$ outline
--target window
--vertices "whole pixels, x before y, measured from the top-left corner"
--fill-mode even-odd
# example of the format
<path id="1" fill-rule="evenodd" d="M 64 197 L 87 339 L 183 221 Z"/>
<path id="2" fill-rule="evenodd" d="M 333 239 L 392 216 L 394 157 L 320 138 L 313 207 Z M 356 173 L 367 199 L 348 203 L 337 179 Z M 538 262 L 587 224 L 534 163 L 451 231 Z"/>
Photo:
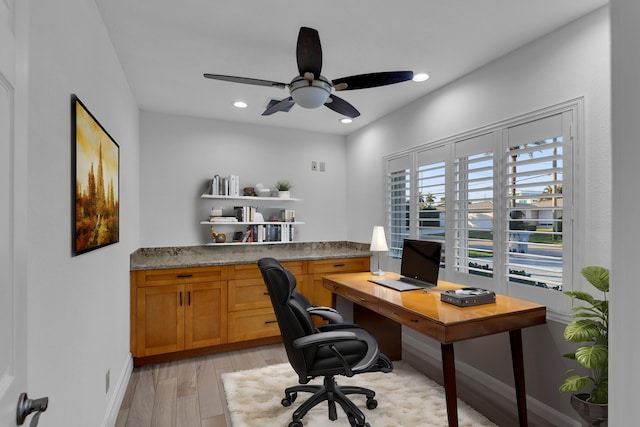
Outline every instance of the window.
<path id="1" fill-rule="evenodd" d="M 581 101 L 486 128 L 415 149 L 396 157 L 387 157 L 387 218 L 391 245 L 389 256 L 400 259 L 403 239 L 407 237 L 440 241 L 447 256 L 443 257 L 447 268 L 442 277 L 446 280 L 492 289 L 510 295 L 524 297 L 547 304 L 573 278 L 572 245 L 572 216 L 574 128 Z"/>

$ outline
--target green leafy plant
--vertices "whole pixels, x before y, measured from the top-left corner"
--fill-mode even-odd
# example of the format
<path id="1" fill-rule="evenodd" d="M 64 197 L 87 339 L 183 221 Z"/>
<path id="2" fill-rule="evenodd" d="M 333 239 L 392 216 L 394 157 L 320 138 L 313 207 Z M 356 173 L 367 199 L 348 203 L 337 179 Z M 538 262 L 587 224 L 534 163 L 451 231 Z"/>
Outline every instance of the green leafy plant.
<path id="1" fill-rule="evenodd" d="M 609 270 L 599 266 L 587 266 L 581 270 L 581 273 L 590 284 L 603 293 L 603 299 L 596 299 L 589 292 L 575 290 L 563 292 L 572 298 L 586 303 L 572 307 L 572 321 L 566 327 L 564 331 L 564 338 L 569 342 L 586 344 L 577 348 L 575 352 L 562 355 L 567 358 L 572 359 L 584 367 L 590 370 L 591 375 L 582 375 L 574 374 L 565 379 L 559 388 L 561 392 L 589 391 L 588 403 L 608 404 L 608 343 L 609 307 L 607 297 L 609 290 Z M 571 373 L 575 370 L 571 369 L 565 373 Z"/>
<path id="2" fill-rule="evenodd" d="M 294 186 L 288 181 L 281 180 L 283 181 L 278 181 L 276 185 L 276 189 L 279 191 L 288 191 Z"/>

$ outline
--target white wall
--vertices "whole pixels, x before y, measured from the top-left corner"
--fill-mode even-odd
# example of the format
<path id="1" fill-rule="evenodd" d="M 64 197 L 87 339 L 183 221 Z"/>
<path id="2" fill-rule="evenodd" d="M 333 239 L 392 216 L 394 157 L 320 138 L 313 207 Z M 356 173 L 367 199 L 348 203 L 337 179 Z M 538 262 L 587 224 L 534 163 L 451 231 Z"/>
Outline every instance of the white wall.
<path id="1" fill-rule="evenodd" d="M 28 393 L 30 397 L 49 396 L 49 408 L 39 421 L 42 426 L 100 426 L 113 403 L 118 383 L 124 381 L 129 361 L 129 253 L 139 247 L 139 160 L 138 111 L 95 4 L 92 0 L 30 0 L 29 65 L 29 133 L 28 182 L 23 182 L 23 189 L 28 195 L 29 246 L 28 253 Z M 71 160 L 71 93 L 76 94 L 120 145 L 120 242 L 76 257 L 71 256 L 72 193 Z M 111 390 L 105 394 L 105 376 L 108 369 L 111 376 Z"/>
<path id="2" fill-rule="evenodd" d="M 349 190 L 347 195 L 349 215 L 347 221 L 348 239 L 365 240 L 370 234 L 372 225 L 384 223 L 383 165 L 380 159 L 385 155 L 458 134 L 579 97 L 585 98 L 585 130 L 579 150 L 581 161 L 577 167 L 586 178 L 576 183 L 581 190 L 577 197 L 576 221 L 585 227 L 577 231 L 575 268 L 590 264 L 610 265 L 612 244 L 610 232 L 611 204 L 610 38 L 608 8 L 603 8 L 477 70 L 428 96 L 422 98 L 348 137 L 347 153 Z M 568 351 L 561 335 L 562 326 L 552 321 L 550 325 L 525 331 L 525 344 L 527 375 L 536 380 L 528 385 L 528 392 L 534 399 L 571 416 L 576 416 L 569 404 L 569 396 L 558 392 L 557 388 L 567 368 L 572 367 L 560 355 Z M 502 381 L 509 383 L 510 374 L 502 368 L 509 365 L 508 338 L 496 342 L 484 339 L 458 346 L 458 358 Z M 492 360 L 478 360 L 478 354 L 489 354 Z M 498 349 L 489 353 L 482 351 L 486 346 Z M 544 369 L 545 375 L 541 377 L 535 370 Z"/>
<path id="3" fill-rule="evenodd" d="M 614 426 L 632 425 L 637 418 L 637 409 L 633 403 L 638 396 L 637 356 L 640 351 L 640 342 L 636 339 L 638 304 L 639 299 L 637 242 L 640 238 L 640 230 L 637 226 L 636 212 L 640 211 L 640 201 L 638 197 L 638 161 L 640 154 L 640 55 L 636 42 L 640 37 L 638 22 L 640 18 L 640 3 L 635 0 L 611 0 L 612 41 L 612 59 L 613 133 L 612 137 L 613 177 L 613 205 L 612 228 L 613 246 L 610 303 L 610 360 L 609 425 Z"/>
<path id="4" fill-rule="evenodd" d="M 210 227 L 198 224 L 208 218 L 212 206 L 226 208 L 225 213 L 240 202 L 223 202 L 201 199 L 200 195 L 207 191 L 208 183 L 215 173 L 223 177 L 232 174 L 239 175 L 241 187 L 251 187 L 258 183 L 272 188 L 278 180 L 286 179 L 293 183 L 292 197 L 302 199 L 302 202 L 287 202 L 286 206 L 296 210 L 296 219 L 307 224 L 296 226 L 296 241 L 327 241 L 346 240 L 346 137 L 278 128 L 147 112 L 141 112 L 141 246 L 148 247 L 200 245 L 211 241 Z M 311 164 L 313 160 L 326 162 L 326 172 L 312 171 Z M 216 231 L 221 234 L 231 229 L 216 225 Z M 259 202 L 264 208 L 270 204 Z"/>

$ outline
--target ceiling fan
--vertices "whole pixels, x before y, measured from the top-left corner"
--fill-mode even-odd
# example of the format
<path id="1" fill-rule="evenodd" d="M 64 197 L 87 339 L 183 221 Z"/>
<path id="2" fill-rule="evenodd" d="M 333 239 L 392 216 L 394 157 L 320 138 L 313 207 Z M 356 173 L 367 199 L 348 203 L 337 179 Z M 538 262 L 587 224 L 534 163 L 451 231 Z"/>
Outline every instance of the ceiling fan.
<path id="1" fill-rule="evenodd" d="M 296 51 L 297 62 L 299 74 L 294 77 L 290 83 L 285 83 L 251 78 L 205 73 L 204 77 L 217 80 L 256 85 L 277 87 L 281 89 L 289 88 L 290 96 L 281 100 L 271 100 L 262 116 L 270 115 L 280 111 L 287 112 L 296 104 L 302 107 L 312 109 L 323 105 L 334 111 L 347 117 L 354 118 L 360 115 L 359 111 L 349 103 L 336 95 L 332 94 L 332 90 L 339 91 L 361 89 L 393 84 L 411 80 L 413 76 L 413 71 L 402 71 L 380 72 L 357 75 L 330 80 L 321 75 L 322 63 L 322 50 L 318 30 L 301 26 L 298 37 Z"/>

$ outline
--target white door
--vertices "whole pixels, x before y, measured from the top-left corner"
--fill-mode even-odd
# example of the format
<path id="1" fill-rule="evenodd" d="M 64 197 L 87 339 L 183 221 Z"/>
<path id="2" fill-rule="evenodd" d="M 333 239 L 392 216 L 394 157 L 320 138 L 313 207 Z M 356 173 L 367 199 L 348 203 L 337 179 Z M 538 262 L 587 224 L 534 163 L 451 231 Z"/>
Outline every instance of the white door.
<path id="1" fill-rule="evenodd" d="M 25 30 L 27 0 L 5 0 L 0 2 L 0 426 L 17 426 L 16 411 L 19 394 L 26 391 L 26 246 L 27 239 L 25 217 L 27 204 L 26 193 L 27 124 L 26 111 L 26 72 L 22 59 L 26 57 L 26 48 L 20 45 Z"/>

